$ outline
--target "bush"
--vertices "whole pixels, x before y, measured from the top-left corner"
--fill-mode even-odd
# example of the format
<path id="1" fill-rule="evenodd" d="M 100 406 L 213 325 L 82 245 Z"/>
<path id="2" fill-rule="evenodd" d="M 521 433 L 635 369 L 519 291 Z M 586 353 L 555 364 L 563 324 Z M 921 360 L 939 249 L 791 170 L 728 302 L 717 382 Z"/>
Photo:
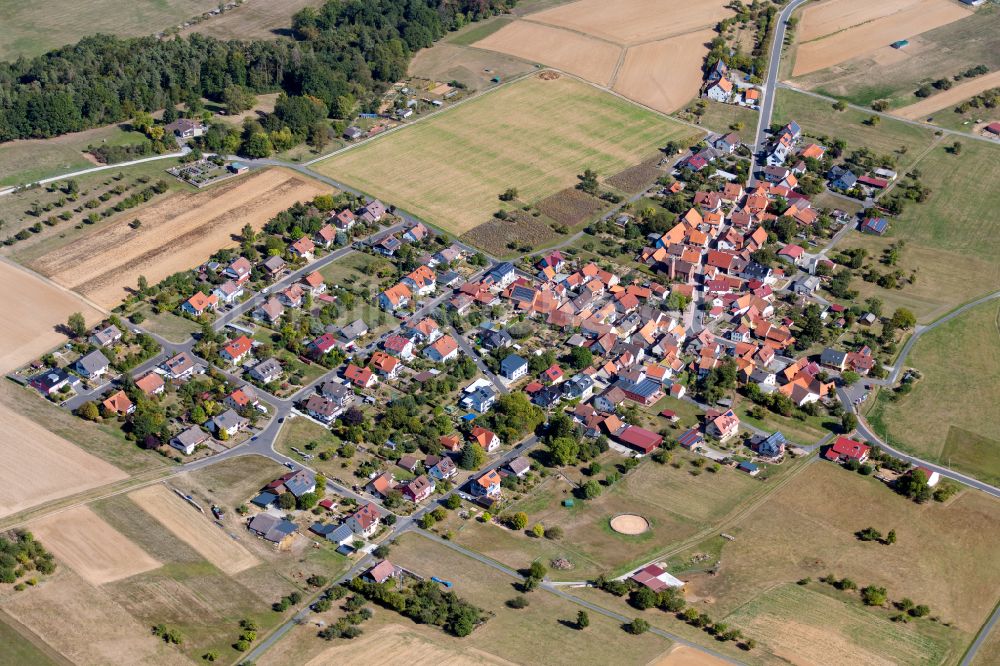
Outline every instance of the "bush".
<path id="1" fill-rule="evenodd" d="M 523 609 L 529 605 L 529 601 L 526 597 L 522 596 L 517 596 L 505 602 L 508 607 L 512 609 Z"/>
<path id="2" fill-rule="evenodd" d="M 634 618 L 626 627 L 626 631 L 631 634 L 636 635 L 642 634 L 649 630 L 650 626 L 649 623 L 641 618 Z"/>

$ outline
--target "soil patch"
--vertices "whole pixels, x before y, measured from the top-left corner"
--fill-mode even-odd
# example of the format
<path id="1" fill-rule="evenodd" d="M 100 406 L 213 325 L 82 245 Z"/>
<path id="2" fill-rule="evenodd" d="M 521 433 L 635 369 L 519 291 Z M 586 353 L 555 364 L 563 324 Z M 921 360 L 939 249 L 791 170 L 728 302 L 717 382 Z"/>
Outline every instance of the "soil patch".
<path id="1" fill-rule="evenodd" d="M 259 564 L 259 560 L 215 525 L 207 518 L 164 485 L 158 484 L 128 494 L 131 499 L 176 536 L 189 545 L 206 559 L 227 574 L 234 574 Z"/>
<path id="2" fill-rule="evenodd" d="M 591 216 L 602 209 L 605 205 L 603 201 L 574 187 L 569 187 L 540 201 L 537 205 L 539 211 L 558 223 L 573 227 L 585 221 Z"/>
<path id="3" fill-rule="evenodd" d="M 4 405 L 0 403 L 0 448 L 3 452 L 3 462 L 0 466 L 0 517 L 11 515 L 27 508 L 127 478 L 127 474 L 115 467 L 93 456 Z M 40 399 L 26 394 L 23 399 Z"/>
<path id="4" fill-rule="evenodd" d="M 142 274 L 153 284 L 174 273 L 194 267 L 220 248 L 236 244 L 233 238 L 246 223 L 258 230 L 272 217 L 296 202 L 309 199 L 330 189 L 290 170 L 270 169 L 216 188 L 193 194 L 175 194 L 152 204 L 123 213 L 113 222 L 70 246 L 51 251 L 33 262 L 33 268 L 60 284 L 86 295 L 97 303 L 110 309 L 119 303 Z M 135 218 L 143 222 L 140 228 L 134 229 L 129 225 Z"/>
<path id="5" fill-rule="evenodd" d="M 628 535 L 636 535 L 644 533 L 649 530 L 649 522 L 644 518 L 634 514 L 622 514 L 612 518 L 610 522 L 611 528 L 617 532 Z"/>
<path id="6" fill-rule="evenodd" d="M 517 247 L 525 244 L 535 248 L 551 243 L 560 236 L 544 221 L 517 210 L 506 221 L 493 218 L 462 235 L 461 240 L 482 249 L 492 255 L 501 256 L 511 253 Z M 514 247 L 509 246 L 513 243 Z"/>
<path id="7" fill-rule="evenodd" d="M 72 509 L 51 514 L 30 524 L 29 528 L 49 550 L 89 583 L 98 585 L 125 578 L 160 567 L 161 563 L 152 557 L 125 536 L 113 528 L 89 508 L 84 505 Z"/>
<path id="8" fill-rule="evenodd" d="M 627 193 L 636 193 L 643 190 L 664 173 L 656 167 L 661 158 L 657 157 L 622 171 L 606 180 L 607 184 Z"/>

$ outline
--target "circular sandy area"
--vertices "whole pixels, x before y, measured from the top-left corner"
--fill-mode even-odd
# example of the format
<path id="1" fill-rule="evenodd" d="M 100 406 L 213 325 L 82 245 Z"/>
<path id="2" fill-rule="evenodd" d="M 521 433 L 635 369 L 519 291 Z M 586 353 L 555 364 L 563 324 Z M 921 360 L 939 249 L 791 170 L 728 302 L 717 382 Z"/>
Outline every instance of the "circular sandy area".
<path id="1" fill-rule="evenodd" d="M 631 514 L 622 514 L 612 518 L 610 522 L 611 528 L 617 532 L 628 535 L 639 535 L 649 530 L 649 524 L 647 520 L 639 515 Z"/>

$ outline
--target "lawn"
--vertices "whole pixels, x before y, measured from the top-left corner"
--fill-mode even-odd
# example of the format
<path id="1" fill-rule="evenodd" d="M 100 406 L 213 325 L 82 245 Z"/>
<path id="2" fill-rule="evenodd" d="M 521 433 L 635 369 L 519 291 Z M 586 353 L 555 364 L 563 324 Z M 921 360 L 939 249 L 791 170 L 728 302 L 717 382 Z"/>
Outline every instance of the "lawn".
<path id="1" fill-rule="evenodd" d="M 136 0 L 126 3 L 118 3 L 108 0 L 60 0 L 43 4 L 26 0 L 14 0 L 4 3 L 4 13 L 0 31 L 0 60 L 13 60 L 20 56 L 34 57 L 54 48 L 75 42 L 87 35 L 98 33 L 126 36 L 148 35 L 165 29 L 218 6 L 214 0 Z"/>
<path id="2" fill-rule="evenodd" d="M 588 85 L 563 76 L 552 81 L 533 76 L 505 86 L 405 128 L 382 136 L 317 164 L 315 169 L 399 206 L 448 231 L 460 234 L 482 223 L 501 206 L 497 196 L 511 186 L 518 189 L 520 203 L 533 204 L 575 183 L 579 174 L 589 167 L 605 178 L 655 155 L 658 148 L 671 139 L 687 139 L 695 135 L 691 129 Z"/>
<path id="3" fill-rule="evenodd" d="M 734 407 L 740 419 L 750 425 L 769 432 L 780 430 L 789 440 L 804 446 L 812 445 L 834 430 L 839 429 L 840 425 L 839 419 L 829 416 L 808 416 L 803 420 L 793 417 L 786 417 L 765 409 L 765 419 L 756 419 L 749 414 L 754 405 L 750 401 L 740 398 Z"/>
<path id="4" fill-rule="evenodd" d="M 0 664 L 31 664 L 35 666 L 47 666 L 65 663 L 64 660 L 57 661 L 55 656 L 50 656 L 49 652 L 51 649 L 39 640 L 40 645 L 36 645 L 35 640 L 30 640 L 19 632 L 10 624 L 13 620 L 0 613 Z"/>
<path id="5" fill-rule="evenodd" d="M 883 392 L 869 415 L 869 420 L 879 433 L 914 454 L 995 484 L 1000 482 L 1000 407 L 995 398 L 995 387 L 1000 385 L 1000 334 L 997 329 L 1000 306 L 995 300 L 979 306 L 921 336 L 907 359 L 907 365 L 918 369 L 923 375 L 909 394 L 894 402 Z"/>
<path id="6" fill-rule="evenodd" d="M 674 115 L 688 122 L 694 122 L 715 132 L 726 133 L 733 131 L 732 126 L 737 123 L 743 123 L 742 129 L 736 130 L 749 142 L 755 132 L 759 117 L 757 111 L 733 104 L 727 104 L 706 100 L 694 100 L 706 102 L 706 108 L 703 114 L 699 117 L 685 110 L 677 112 Z M 692 108 L 693 104 L 687 108 Z"/>
<path id="7" fill-rule="evenodd" d="M 173 313 L 169 312 L 154 313 L 150 305 L 144 305 L 139 309 L 146 318 L 142 321 L 141 326 L 153 333 L 159 335 L 172 342 L 182 343 L 194 334 L 200 331 L 201 327 L 195 322 Z"/>

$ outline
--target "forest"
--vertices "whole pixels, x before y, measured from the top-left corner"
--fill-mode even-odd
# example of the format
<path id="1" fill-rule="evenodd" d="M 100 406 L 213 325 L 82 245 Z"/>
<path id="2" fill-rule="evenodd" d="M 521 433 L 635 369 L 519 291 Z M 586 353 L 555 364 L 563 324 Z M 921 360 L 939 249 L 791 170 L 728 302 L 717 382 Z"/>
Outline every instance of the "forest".
<path id="1" fill-rule="evenodd" d="M 371 109 L 388 85 L 404 76 L 413 53 L 466 23 L 510 8 L 517 0 L 329 0 L 320 9 L 304 8 L 292 18 L 293 39 L 242 41 L 222 41 L 197 34 L 161 40 L 154 37 L 124 38 L 98 34 L 34 58 L 0 63 L 0 142 L 23 138 L 46 138 L 131 119 L 140 112 L 151 112 L 203 97 L 223 103 L 226 90 L 238 86 L 252 93 L 284 92 L 291 97 L 308 96 L 321 101 L 332 119 Z"/>

